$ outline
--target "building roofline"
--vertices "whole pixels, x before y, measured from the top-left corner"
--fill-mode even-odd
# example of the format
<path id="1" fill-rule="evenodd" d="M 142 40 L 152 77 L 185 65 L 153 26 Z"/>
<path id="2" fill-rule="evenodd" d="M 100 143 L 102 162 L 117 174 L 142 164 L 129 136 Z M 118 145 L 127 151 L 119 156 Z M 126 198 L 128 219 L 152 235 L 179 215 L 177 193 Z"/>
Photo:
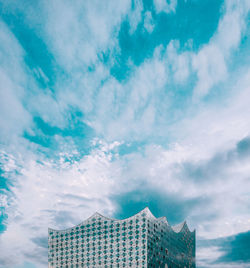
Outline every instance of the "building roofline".
<path id="1" fill-rule="evenodd" d="M 159 221 L 159 220 L 163 221 L 162 220 L 166 222 L 173 232 L 177 233 L 181 232 L 185 228 L 191 233 L 195 232 L 195 230 L 191 231 L 190 230 L 185 220 L 184 222 L 183 222 L 179 224 L 172 226 L 169 224 L 166 217 L 162 217 L 156 218 L 152 213 L 148 207 L 145 207 L 144 209 L 133 215 L 127 218 L 123 219 L 116 219 L 107 217 L 97 212 L 96 212 L 91 216 L 87 218 L 87 219 L 76 225 L 65 229 L 57 230 L 59 229 L 48 228 L 48 231 L 63 232 L 71 230 L 89 221 L 93 218 L 97 216 L 105 219 L 109 221 L 116 222 L 121 222 L 126 221 L 132 219 L 137 216 L 143 213 L 146 213 L 146 216 L 153 219 Z"/>

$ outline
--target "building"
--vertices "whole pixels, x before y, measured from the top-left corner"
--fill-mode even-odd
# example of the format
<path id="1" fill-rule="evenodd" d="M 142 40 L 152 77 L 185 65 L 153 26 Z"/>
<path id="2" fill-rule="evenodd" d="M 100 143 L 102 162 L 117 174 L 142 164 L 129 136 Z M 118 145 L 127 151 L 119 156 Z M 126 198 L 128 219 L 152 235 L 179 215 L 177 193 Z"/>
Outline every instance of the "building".
<path id="1" fill-rule="evenodd" d="M 180 267 L 195 267 L 195 231 L 190 232 L 185 222 L 173 227 L 169 225 L 165 217 L 155 218 L 147 207 L 144 210 L 129 218 L 122 220 L 117 220 L 108 218 L 96 213 L 92 216 L 77 226 L 64 230 L 57 230 L 49 229 L 48 243 L 49 247 L 48 259 L 49 261 L 49 267 L 75 267 L 100 267 L 104 268 L 119 267 L 138 267 L 142 268 L 151 267 L 169 268 Z"/>

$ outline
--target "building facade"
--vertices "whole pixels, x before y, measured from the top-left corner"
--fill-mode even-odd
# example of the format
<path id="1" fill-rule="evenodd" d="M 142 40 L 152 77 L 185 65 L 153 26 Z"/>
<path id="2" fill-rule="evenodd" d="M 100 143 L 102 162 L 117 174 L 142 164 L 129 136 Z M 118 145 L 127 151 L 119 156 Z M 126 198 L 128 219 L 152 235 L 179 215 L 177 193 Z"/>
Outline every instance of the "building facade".
<path id="1" fill-rule="evenodd" d="M 168 223 L 165 217 L 159 218 L 154 217 L 148 208 L 129 218 L 122 220 L 117 220 L 108 218 L 96 213 L 92 216 L 77 226 L 64 230 L 48 229 L 48 255 L 49 267 L 66 267 L 64 268 L 89 267 L 93 268 L 100 267 L 104 268 L 121 267 L 137 267 L 144 268 L 149 267 L 156 268 L 195 267 L 195 231 L 190 232 L 185 222 L 176 226 L 171 227 Z"/>

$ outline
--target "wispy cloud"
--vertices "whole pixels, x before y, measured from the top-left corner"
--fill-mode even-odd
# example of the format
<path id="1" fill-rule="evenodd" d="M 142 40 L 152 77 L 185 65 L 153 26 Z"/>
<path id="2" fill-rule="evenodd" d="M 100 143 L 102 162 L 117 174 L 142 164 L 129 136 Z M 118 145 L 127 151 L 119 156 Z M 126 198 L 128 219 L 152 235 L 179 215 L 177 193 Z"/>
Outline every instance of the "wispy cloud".
<path id="1" fill-rule="evenodd" d="M 1 40 L 5 40 L 0 45 L 0 55 L 1 59 L 0 74 L 1 85 L 0 83 L 0 111 L 1 115 L 0 120 L 1 127 L 0 132 L 0 138 L 1 142 L 10 142 L 14 136 L 16 137 L 22 135 L 23 129 L 29 125 L 32 118 L 30 116 L 24 105 L 24 99 L 26 94 L 25 89 L 28 85 L 28 77 L 25 71 L 25 65 L 23 61 L 24 53 L 25 53 L 22 48 L 19 44 L 15 37 L 4 22 L 0 20 L 0 30 Z M 9 50 L 11 46 L 12 50 Z"/>
<path id="2" fill-rule="evenodd" d="M 129 33 L 132 34 L 136 31 L 138 24 L 141 22 L 142 18 L 143 4 L 142 0 L 135 0 L 131 2 L 132 6 L 132 10 L 129 12 L 128 16 L 128 20 L 130 25 L 130 28 Z"/>
<path id="3" fill-rule="evenodd" d="M 167 12 L 165 13 L 175 12 L 177 4 L 177 0 L 172 0 L 168 1 L 164 0 L 154 0 L 154 1 L 156 12 Z"/>
<path id="4" fill-rule="evenodd" d="M 206 45 L 194 56 L 192 61 L 194 69 L 197 71 L 198 81 L 194 90 L 195 92 L 195 96 L 202 96 L 206 95 L 213 86 L 227 78 L 227 63 L 231 55 L 233 50 L 237 48 L 244 33 L 246 27 L 245 20 L 250 8 L 248 1 L 242 1 L 241 4 L 237 4 L 232 1 L 226 1 L 225 6 L 226 11 L 224 17 L 220 20 L 217 32 L 211 39 L 208 45 Z"/>
<path id="5" fill-rule="evenodd" d="M 155 25 L 152 17 L 152 13 L 150 11 L 146 11 L 148 12 L 145 12 L 144 19 L 144 27 L 149 33 L 153 33 L 152 32 L 154 29 Z"/>
<path id="6" fill-rule="evenodd" d="M 198 257 L 199 261 L 198 263 L 199 267 L 230 267 L 228 268 L 235 267 L 247 267 L 249 264 L 249 254 L 245 250 L 248 246 L 249 242 L 249 238 L 250 232 L 244 232 L 246 233 L 241 233 L 235 236 L 231 236 L 226 238 L 222 238 L 210 240 L 202 240 L 198 241 L 198 247 L 202 249 L 198 252 L 199 256 Z"/>
<path id="7" fill-rule="evenodd" d="M 110 149 L 105 146 L 101 146 L 100 149 L 93 150 L 92 153 L 73 163 L 67 162 L 68 156 L 61 156 L 58 162 L 44 160 L 34 155 L 31 155 L 21 162 L 13 156 L 7 156 L 7 161 L 3 164 L 3 168 L 9 171 L 9 179 L 16 180 L 11 189 L 11 194 L 5 206 L 8 212 L 7 230 L 1 236 L 1 255 L 0 262 L 4 265 L 10 267 L 19 261 L 26 259 L 35 262 L 38 266 L 41 261 L 46 264 L 46 239 L 48 226 L 56 228 L 62 228 L 69 227 L 76 224 L 84 218 L 88 217 L 95 211 L 99 211 L 111 216 L 115 208 L 111 202 L 109 197 L 114 190 L 115 177 L 119 177 L 119 170 L 115 172 L 116 168 L 110 168 L 113 164 L 110 160 Z M 12 164 L 13 161 L 18 162 L 19 168 Z M 115 146 L 108 146 L 111 148 Z"/>

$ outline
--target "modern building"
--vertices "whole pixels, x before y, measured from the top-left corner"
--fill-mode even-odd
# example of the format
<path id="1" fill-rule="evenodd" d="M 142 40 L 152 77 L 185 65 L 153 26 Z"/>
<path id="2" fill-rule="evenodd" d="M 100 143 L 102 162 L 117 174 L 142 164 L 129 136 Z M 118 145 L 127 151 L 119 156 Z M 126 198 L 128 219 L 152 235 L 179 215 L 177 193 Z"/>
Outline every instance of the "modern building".
<path id="1" fill-rule="evenodd" d="M 93 268 L 100 267 L 104 268 L 121 267 L 138 267 L 142 268 L 151 267 L 159 268 L 190 267 L 195 267 L 195 231 L 191 232 L 185 222 L 173 227 L 169 225 L 165 217 L 158 218 L 154 217 L 148 208 L 146 208 L 134 216 L 123 220 L 119 220 L 108 218 L 96 213 L 92 216 L 80 224 L 71 228 L 63 230 L 57 230 L 49 229 L 48 243 L 49 251 L 48 255 L 49 267 L 69 267 L 89 267 Z"/>

